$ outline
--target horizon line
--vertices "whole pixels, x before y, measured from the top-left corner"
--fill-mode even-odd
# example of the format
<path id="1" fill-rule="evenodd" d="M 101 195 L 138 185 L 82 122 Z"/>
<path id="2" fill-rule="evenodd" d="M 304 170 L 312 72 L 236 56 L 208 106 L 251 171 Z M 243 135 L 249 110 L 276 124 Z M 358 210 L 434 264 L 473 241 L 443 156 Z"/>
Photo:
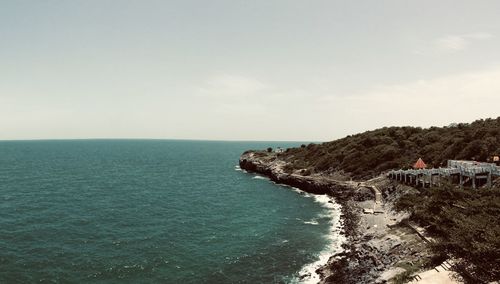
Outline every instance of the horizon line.
<path id="1" fill-rule="evenodd" d="M 322 141 L 288 140 L 254 140 L 234 139 L 236 140 L 228 139 L 203 139 L 181 138 L 29 138 L 27 139 L 0 139 L 0 142 L 11 142 L 50 141 L 86 141 L 109 140 L 147 140 L 170 141 L 189 141 L 212 142 L 270 142 L 299 143 L 322 143 L 328 141 Z"/>

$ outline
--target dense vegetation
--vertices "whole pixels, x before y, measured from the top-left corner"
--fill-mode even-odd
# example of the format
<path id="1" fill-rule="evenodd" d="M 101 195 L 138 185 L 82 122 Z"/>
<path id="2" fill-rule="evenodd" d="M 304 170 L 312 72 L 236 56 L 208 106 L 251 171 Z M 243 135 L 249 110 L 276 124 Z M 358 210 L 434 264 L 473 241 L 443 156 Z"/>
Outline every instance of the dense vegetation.
<path id="1" fill-rule="evenodd" d="M 456 262 L 458 271 L 468 283 L 488 282 L 500 280 L 500 224 L 497 219 L 500 214 L 500 190 L 460 190 L 450 185 L 440 188 L 420 189 L 418 193 L 403 195 L 396 203 L 396 209 L 412 212 L 411 219 L 426 227 L 428 233 L 440 240 L 432 245 L 437 255 L 447 256 L 453 256 Z"/>
<path id="2" fill-rule="evenodd" d="M 463 123 L 451 125 L 447 127 L 433 127 L 426 129 L 415 127 L 387 127 L 350 136 L 337 140 L 320 144 L 311 144 L 298 148 L 292 148 L 278 155 L 291 163 L 290 170 L 297 169 L 307 169 L 311 172 L 328 172 L 341 171 L 355 178 L 365 178 L 373 176 L 390 169 L 410 167 L 421 156 L 429 166 L 445 166 L 448 159 L 472 159 L 485 162 L 491 155 L 500 155 L 500 117 L 495 119 L 478 120 L 472 123 Z"/>
<path id="3" fill-rule="evenodd" d="M 500 118 L 480 120 L 474 122 L 455 124 L 445 127 L 433 127 L 426 129 L 415 127 L 387 127 L 350 136 L 337 140 L 320 144 L 311 144 L 289 149 L 284 153 L 277 154 L 279 158 L 288 162 L 285 170 L 306 175 L 313 173 L 335 174 L 339 172 L 357 179 L 369 178 L 391 169 L 411 167 L 420 156 L 431 167 L 445 166 L 449 159 L 488 161 L 494 156 L 500 155 Z M 473 283 L 496 281 L 500 280 L 500 224 L 497 219 L 500 214 L 500 180 L 497 179 L 495 189 L 461 190 L 450 184 L 439 188 L 416 189 L 414 193 L 403 195 L 396 201 L 396 209 L 410 212 L 410 219 L 425 227 L 437 241 L 431 245 L 438 262 L 451 258 L 455 261 L 457 269 L 466 282 Z"/>

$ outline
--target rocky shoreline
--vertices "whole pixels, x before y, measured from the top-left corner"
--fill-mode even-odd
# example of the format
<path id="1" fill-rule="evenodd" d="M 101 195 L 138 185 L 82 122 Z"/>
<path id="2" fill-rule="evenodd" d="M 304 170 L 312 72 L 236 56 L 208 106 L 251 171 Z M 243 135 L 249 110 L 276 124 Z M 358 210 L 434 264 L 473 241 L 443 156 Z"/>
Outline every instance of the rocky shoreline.
<path id="1" fill-rule="evenodd" d="M 423 241 L 401 222 L 406 216 L 394 213 L 392 207 L 397 185 L 382 177 L 373 180 L 361 182 L 354 182 L 338 176 L 316 174 L 308 175 L 303 175 L 301 170 L 290 172 L 285 171 L 286 162 L 280 159 L 278 154 L 261 151 L 247 151 L 241 155 L 239 162 L 241 168 L 247 171 L 267 176 L 274 182 L 291 186 L 312 194 L 325 194 L 334 198 L 342 207 L 343 233 L 347 240 L 341 253 L 331 256 L 327 263 L 316 271 L 320 275 L 321 283 L 385 283 L 389 280 L 409 270 L 409 266 L 417 265 L 420 260 L 428 256 L 426 246 Z M 382 205 L 375 202 L 375 194 L 382 194 L 384 201 Z M 373 192 L 376 185 L 382 192 Z M 409 190 L 399 188 L 398 193 L 402 190 Z"/>

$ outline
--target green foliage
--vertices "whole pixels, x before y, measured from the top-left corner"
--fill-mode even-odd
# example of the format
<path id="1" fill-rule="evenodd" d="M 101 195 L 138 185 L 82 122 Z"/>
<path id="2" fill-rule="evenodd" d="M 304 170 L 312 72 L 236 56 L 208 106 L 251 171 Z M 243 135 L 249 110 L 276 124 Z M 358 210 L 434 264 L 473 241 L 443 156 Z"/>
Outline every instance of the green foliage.
<path id="1" fill-rule="evenodd" d="M 273 149 L 270 147 L 268 147 L 267 150 L 268 153 L 272 152 Z"/>
<path id="2" fill-rule="evenodd" d="M 446 254 L 454 256 L 458 259 L 458 267 L 462 267 L 463 274 L 469 277 L 483 281 L 492 281 L 500 279 L 500 239 L 500 224 L 497 219 L 500 213 L 500 189 L 474 191 L 457 189 L 451 186 L 446 186 L 441 188 L 421 189 L 419 193 L 403 195 L 396 203 L 396 209 L 412 212 L 411 219 L 427 227 L 427 231 L 440 240 L 434 244 L 433 248 L 437 254 Z"/>
<path id="3" fill-rule="evenodd" d="M 479 120 L 469 124 L 458 124 L 452 127 L 433 127 L 426 129 L 415 127 L 387 127 L 350 136 L 335 141 L 318 144 L 301 145 L 301 147 L 288 150 L 283 157 L 285 160 L 292 161 L 301 160 L 301 168 L 310 167 L 316 172 L 341 170 L 355 178 L 369 178 L 389 169 L 410 167 L 421 156 L 429 166 L 445 166 L 448 159 L 474 159 L 484 162 L 489 156 L 500 154 L 500 118 L 494 119 Z"/>

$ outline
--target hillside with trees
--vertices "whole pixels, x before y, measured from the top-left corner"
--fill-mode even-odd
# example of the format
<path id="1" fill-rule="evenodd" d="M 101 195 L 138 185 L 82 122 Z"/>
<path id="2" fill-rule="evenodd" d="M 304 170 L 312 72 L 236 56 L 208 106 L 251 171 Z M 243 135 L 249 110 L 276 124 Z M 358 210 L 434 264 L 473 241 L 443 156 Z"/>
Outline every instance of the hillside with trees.
<path id="1" fill-rule="evenodd" d="M 446 166 L 447 159 L 460 159 L 486 161 L 493 155 L 500 155 L 500 117 L 493 119 L 483 119 L 468 123 L 453 124 L 446 127 L 432 127 L 425 129 L 418 127 L 387 127 L 350 136 L 330 142 L 315 144 L 303 145 L 299 148 L 291 148 L 280 154 L 279 158 L 289 162 L 288 170 L 306 169 L 306 173 L 328 173 L 341 172 L 356 179 L 370 178 L 390 169 L 403 168 L 409 168 L 421 156 L 429 167 Z"/>
<path id="2" fill-rule="evenodd" d="M 437 257 L 443 260 L 453 257 L 453 261 L 455 266 L 454 270 L 459 272 L 465 283 L 489 283 L 500 279 L 500 225 L 497 221 L 500 211 L 500 189 L 486 190 L 462 190 L 446 183 L 442 188 L 419 188 L 416 192 L 400 196 L 396 203 L 395 209 L 411 213 L 410 220 L 414 221 L 425 227 L 428 233 L 437 241 L 430 244 Z"/>
<path id="3" fill-rule="evenodd" d="M 410 168 L 420 156 L 431 167 L 446 166 L 448 159 L 486 161 L 491 161 L 491 157 L 500 155 L 500 117 L 495 119 L 483 119 L 468 123 L 453 124 L 446 127 L 432 127 L 425 129 L 417 127 L 387 127 L 350 136 L 337 140 L 320 144 L 311 144 L 289 149 L 284 153 L 277 154 L 279 159 L 287 161 L 286 170 L 304 175 L 319 173 L 326 175 L 339 173 L 357 179 L 368 179 L 391 169 Z M 465 283 L 488 283 L 500 279 L 500 270 L 498 265 L 500 260 L 500 226 L 497 220 L 500 209 L 500 183 L 497 179 L 495 188 L 491 190 L 461 190 L 449 183 L 439 188 L 418 188 L 412 193 L 403 194 L 396 199 L 395 210 L 411 213 L 409 219 L 424 227 L 437 242 L 429 244 L 435 254 L 435 258 L 441 261 L 453 257 L 454 270 L 458 272 Z"/>

